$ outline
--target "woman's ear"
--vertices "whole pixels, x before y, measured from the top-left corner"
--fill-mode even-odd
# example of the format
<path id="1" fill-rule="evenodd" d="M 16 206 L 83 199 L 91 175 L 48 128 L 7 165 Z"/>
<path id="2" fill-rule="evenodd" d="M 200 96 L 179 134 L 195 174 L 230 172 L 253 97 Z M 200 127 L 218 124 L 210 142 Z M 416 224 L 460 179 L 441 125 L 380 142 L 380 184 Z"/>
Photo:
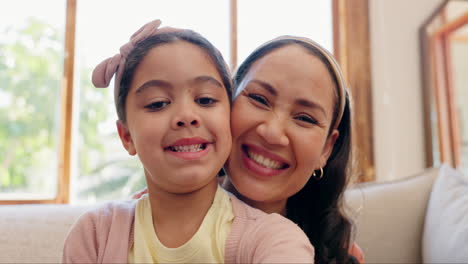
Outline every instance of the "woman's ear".
<path id="1" fill-rule="evenodd" d="M 334 145 L 339 136 L 339 131 L 336 129 L 335 128 L 329 136 L 328 136 L 323 149 L 322 152 L 320 159 L 320 165 L 323 169 L 327 163 L 328 159 L 333 151 Z"/>
<path id="2" fill-rule="evenodd" d="M 119 119 L 116 123 L 119 136 L 124 147 L 130 155 L 134 156 L 137 153 L 135 147 L 129 130 L 126 124 L 125 124 L 120 120 Z"/>

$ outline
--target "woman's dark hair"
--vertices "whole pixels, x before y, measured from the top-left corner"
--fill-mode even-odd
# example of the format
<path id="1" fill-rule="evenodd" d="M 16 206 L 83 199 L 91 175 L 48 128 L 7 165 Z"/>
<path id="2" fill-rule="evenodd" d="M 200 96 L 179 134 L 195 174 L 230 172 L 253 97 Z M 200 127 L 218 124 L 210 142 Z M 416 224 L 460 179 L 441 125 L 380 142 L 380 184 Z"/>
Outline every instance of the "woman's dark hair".
<path id="1" fill-rule="evenodd" d="M 286 205 L 287 217 L 301 227 L 308 237 L 315 249 L 315 263 L 357 263 L 356 257 L 349 255 L 349 251 L 352 232 L 352 224 L 343 211 L 343 195 L 348 179 L 348 165 L 351 159 L 351 118 L 350 99 L 347 91 L 346 93 L 344 113 L 338 127 L 339 136 L 335 143 L 333 150 L 324 169 L 324 177 L 317 181 L 313 175 L 300 191 L 289 198 Z M 335 101 L 334 116 L 330 126 L 330 134 L 333 128 L 339 109 L 339 97 L 337 76 L 328 60 L 318 48 L 306 42 L 294 39 L 280 39 L 271 42 L 254 51 L 239 67 L 233 79 L 233 85 L 236 95 L 240 84 L 255 61 L 277 49 L 289 45 L 298 45 L 308 52 L 321 60 L 328 70 L 335 85 Z"/>
<path id="2" fill-rule="evenodd" d="M 126 100 L 135 71 L 143 59 L 151 49 L 160 45 L 172 43 L 176 41 L 185 41 L 201 48 L 205 51 L 214 64 L 222 79 L 223 84 L 225 88 L 230 102 L 232 98 L 232 88 L 230 75 L 228 67 L 220 52 L 205 38 L 196 32 L 189 30 L 183 30 L 157 34 L 147 38 L 135 44 L 135 46 L 129 54 L 126 60 L 125 66 L 120 83 L 120 87 L 117 99 L 115 103 L 119 120 L 126 122 Z"/>

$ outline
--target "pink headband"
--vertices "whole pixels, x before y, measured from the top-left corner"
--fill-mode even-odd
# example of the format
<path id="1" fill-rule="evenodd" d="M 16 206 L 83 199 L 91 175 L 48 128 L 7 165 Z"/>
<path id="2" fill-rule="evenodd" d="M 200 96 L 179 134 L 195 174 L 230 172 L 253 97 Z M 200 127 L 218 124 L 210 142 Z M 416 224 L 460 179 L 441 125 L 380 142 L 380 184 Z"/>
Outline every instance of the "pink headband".
<path id="1" fill-rule="evenodd" d="M 117 99 L 120 83 L 125 66 L 126 59 L 129 54 L 134 48 L 137 43 L 156 34 L 179 31 L 183 31 L 180 29 L 165 27 L 158 30 L 158 28 L 161 24 L 161 20 L 157 19 L 146 24 L 142 27 L 130 37 L 130 41 L 122 46 L 119 53 L 103 61 L 95 67 L 92 76 L 92 82 L 96 88 L 104 88 L 108 87 L 111 80 L 115 73 L 114 88 L 114 97 L 116 101 Z"/>

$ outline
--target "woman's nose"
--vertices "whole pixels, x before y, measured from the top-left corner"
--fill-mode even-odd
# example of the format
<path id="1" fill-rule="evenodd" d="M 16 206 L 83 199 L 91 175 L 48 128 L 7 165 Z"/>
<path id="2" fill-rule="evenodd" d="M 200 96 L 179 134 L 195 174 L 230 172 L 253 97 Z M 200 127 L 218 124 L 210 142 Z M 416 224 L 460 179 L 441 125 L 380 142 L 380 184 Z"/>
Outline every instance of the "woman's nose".
<path id="1" fill-rule="evenodd" d="M 267 143 L 272 145 L 287 146 L 289 143 L 289 139 L 286 133 L 286 123 L 277 116 L 274 116 L 258 125 L 256 130 L 259 136 L 264 139 Z"/>

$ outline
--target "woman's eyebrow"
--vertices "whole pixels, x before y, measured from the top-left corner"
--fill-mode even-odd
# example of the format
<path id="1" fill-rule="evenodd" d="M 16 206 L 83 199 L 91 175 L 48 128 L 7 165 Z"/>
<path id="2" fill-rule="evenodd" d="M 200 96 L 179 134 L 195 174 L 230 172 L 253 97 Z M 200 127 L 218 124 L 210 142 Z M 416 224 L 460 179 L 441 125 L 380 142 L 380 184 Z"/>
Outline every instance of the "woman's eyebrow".
<path id="1" fill-rule="evenodd" d="M 305 107 L 313 109 L 317 109 L 322 112 L 326 117 L 327 115 L 327 114 L 324 108 L 319 104 L 315 102 L 303 98 L 299 98 L 294 101 L 295 103 L 296 104 Z"/>
<path id="2" fill-rule="evenodd" d="M 136 89 L 135 94 L 139 94 L 143 92 L 145 90 L 150 87 L 159 87 L 167 89 L 173 88 L 172 87 L 171 83 L 170 83 L 166 81 L 153 79 L 146 82 L 142 85 Z"/>
<path id="3" fill-rule="evenodd" d="M 260 80 L 255 79 L 250 81 L 251 83 L 255 83 L 259 85 L 259 86 L 263 88 L 267 91 L 274 96 L 277 96 L 278 94 L 278 93 L 274 87 L 268 83 Z"/>

